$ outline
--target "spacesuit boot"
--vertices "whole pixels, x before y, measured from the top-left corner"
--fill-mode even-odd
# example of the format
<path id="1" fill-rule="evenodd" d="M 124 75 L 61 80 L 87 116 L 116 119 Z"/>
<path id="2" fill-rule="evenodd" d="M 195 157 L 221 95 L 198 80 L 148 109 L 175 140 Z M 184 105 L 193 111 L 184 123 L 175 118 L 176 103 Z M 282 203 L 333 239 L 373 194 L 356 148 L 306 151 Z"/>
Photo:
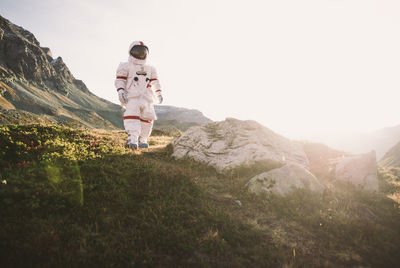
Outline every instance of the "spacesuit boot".
<path id="1" fill-rule="evenodd" d="M 139 148 L 149 148 L 148 139 L 151 133 L 153 125 L 153 121 L 147 122 L 143 122 L 142 120 L 141 125 L 141 132 L 139 138 Z"/>
<path id="2" fill-rule="evenodd" d="M 138 147 L 138 138 L 137 131 L 131 132 L 133 131 L 128 131 L 128 134 L 127 147 L 131 149 L 137 149 Z"/>

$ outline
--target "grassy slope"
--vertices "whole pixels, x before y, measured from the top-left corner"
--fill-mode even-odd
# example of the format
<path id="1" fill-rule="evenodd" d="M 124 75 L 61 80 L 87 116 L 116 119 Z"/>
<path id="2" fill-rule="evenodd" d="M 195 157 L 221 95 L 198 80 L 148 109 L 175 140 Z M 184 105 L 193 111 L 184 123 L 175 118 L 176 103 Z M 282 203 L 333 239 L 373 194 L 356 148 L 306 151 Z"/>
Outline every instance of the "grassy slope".
<path id="1" fill-rule="evenodd" d="M 258 170 L 272 168 L 261 164 L 253 169 L 242 169 L 226 175 L 220 175 L 210 168 L 188 160 L 176 161 L 170 158 L 169 137 L 155 136 L 149 141 L 154 148 L 147 152 L 133 153 L 124 148 L 124 132 L 116 132 L 75 130 L 56 126 L 39 126 L 0 126 L 0 203 L 0 266 L 26 266 L 29 262 L 36 266 L 111 266 L 124 267 L 132 265 L 173 266 L 273 267 L 278 266 L 334 266 L 363 265 L 379 267 L 396 265 L 400 260 L 400 220 L 398 204 L 382 195 L 364 193 L 353 189 L 342 191 L 330 189 L 322 196 L 299 190 L 288 197 L 266 196 L 256 196 L 247 192 L 243 186 Z M 389 183 L 400 181 L 399 177 L 381 174 L 383 188 L 388 194 L 399 190 Z M 389 177 L 392 182 L 385 182 Z"/>

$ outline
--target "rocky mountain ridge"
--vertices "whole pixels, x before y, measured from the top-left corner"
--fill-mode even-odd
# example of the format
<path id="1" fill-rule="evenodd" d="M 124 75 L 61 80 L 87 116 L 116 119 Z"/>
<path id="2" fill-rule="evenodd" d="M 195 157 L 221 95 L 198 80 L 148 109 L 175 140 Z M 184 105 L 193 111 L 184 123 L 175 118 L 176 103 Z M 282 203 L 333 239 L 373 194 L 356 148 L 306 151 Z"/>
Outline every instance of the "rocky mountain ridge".
<path id="1" fill-rule="evenodd" d="M 50 49 L 42 46 L 32 33 L 0 16 L 0 26 L 1 32 L 0 37 L 0 108 L 9 112 L 2 112 L 3 117 L 11 121 L 21 118 L 28 112 L 40 117 L 52 122 L 100 128 L 113 129 L 122 128 L 121 107 L 98 97 L 89 91 L 84 82 L 75 78 L 61 57 L 53 58 Z"/>

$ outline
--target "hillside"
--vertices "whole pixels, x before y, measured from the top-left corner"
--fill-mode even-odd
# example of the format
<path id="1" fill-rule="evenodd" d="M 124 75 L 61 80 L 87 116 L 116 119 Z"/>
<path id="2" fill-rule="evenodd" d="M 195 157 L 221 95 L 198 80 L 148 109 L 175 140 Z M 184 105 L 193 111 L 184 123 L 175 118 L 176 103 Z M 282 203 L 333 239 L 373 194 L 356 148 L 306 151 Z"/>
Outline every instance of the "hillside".
<path id="1" fill-rule="evenodd" d="M 383 167 L 392 168 L 390 167 L 396 168 L 394 167 L 400 168 L 400 142 L 399 142 L 388 151 L 383 157 L 380 162 L 380 166 L 381 164 Z"/>
<path id="2" fill-rule="evenodd" d="M 152 136 L 150 140 L 152 147 L 149 151 L 133 152 L 124 149 L 124 131 L 85 131 L 51 125 L 21 126 L 0 126 L 0 202 L 5 205 L 0 206 L 0 267 L 24 267 L 28 265 L 44 267 L 120 267 L 135 266 L 168 267 L 380 267 L 396 267 L 400 261 L 400 216 L 399 205 L 385 195 L 400 191 L 387 181 L 388 174 L 380 173 L 382 194 L 360 191 L 346 185 L 342 188 L 327 189 L 322 196 L 305 190 L 298 190 L 287 196 L 265 195 L 258 196 L 248 192 L 243 186 L 257 171 L 250 169 L 239 169 L 227 174 L 221 174 L 205 165 L 188 160 L 174 160 L 171 156 L 170 137 Z M 324 160 L 318 160 L 321 152 L 329 149 L 312 144 L 307 151 L 311 167 L 317 167 L 316 161 L 322 161 L 322 174 L 326 169 Z M 390 176 L 391 180 L 400 181 L 399 177 Z M 332 157 L 340 153 L 331 151 Z"/>
<path id="3" fill-rule="evenodd" d="M 206 117 L 199 111 L 194 109 L 190 109 L 172 106 L 166 105 L 156 105 L 155 108 L 158 119 L 154 123 L 154 128 L 172 134 L 176 132 L 176 130 L 183 131 L 187 130 L 190 126 L 203 125 L 213 121 Z"/>
<path id="4" fill-rule="evenodd" d="M 65 64 L 61 57 L 53 58 L 49 48 L 42 47 L 33 34 L 0 16 L 0 27 L 1 31 L 0 40 L 0 108 L 8 110 L 8 113 L 18 113 L 24 111 L 47 119 L 54 122 L 110 129 L 122 128 L 121 107 L 98 97 L 89 91 L 83 81 L 76 79 Z"/>

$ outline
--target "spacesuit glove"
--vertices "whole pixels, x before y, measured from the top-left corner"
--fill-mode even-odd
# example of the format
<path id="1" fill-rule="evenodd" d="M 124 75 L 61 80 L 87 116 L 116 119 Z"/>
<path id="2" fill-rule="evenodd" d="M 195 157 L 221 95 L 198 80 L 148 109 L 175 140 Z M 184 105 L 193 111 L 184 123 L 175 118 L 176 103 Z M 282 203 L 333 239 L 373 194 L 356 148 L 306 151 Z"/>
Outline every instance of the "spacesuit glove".
<path id="1" fill-rule="evenodd" d="M 127 102 L 127 98 L 126 95 L 125 90 L 120 90 L 118 91 L 119 97 L 119 101 L 120 99 L 121 104 L 125 104 Z"/>
<path id="2" fill-rule="evenodd" d="M 163 100 L 163 98 L 161 94 L 157 96 L 158 100 L 158 104 L 162 104 Z"/>

